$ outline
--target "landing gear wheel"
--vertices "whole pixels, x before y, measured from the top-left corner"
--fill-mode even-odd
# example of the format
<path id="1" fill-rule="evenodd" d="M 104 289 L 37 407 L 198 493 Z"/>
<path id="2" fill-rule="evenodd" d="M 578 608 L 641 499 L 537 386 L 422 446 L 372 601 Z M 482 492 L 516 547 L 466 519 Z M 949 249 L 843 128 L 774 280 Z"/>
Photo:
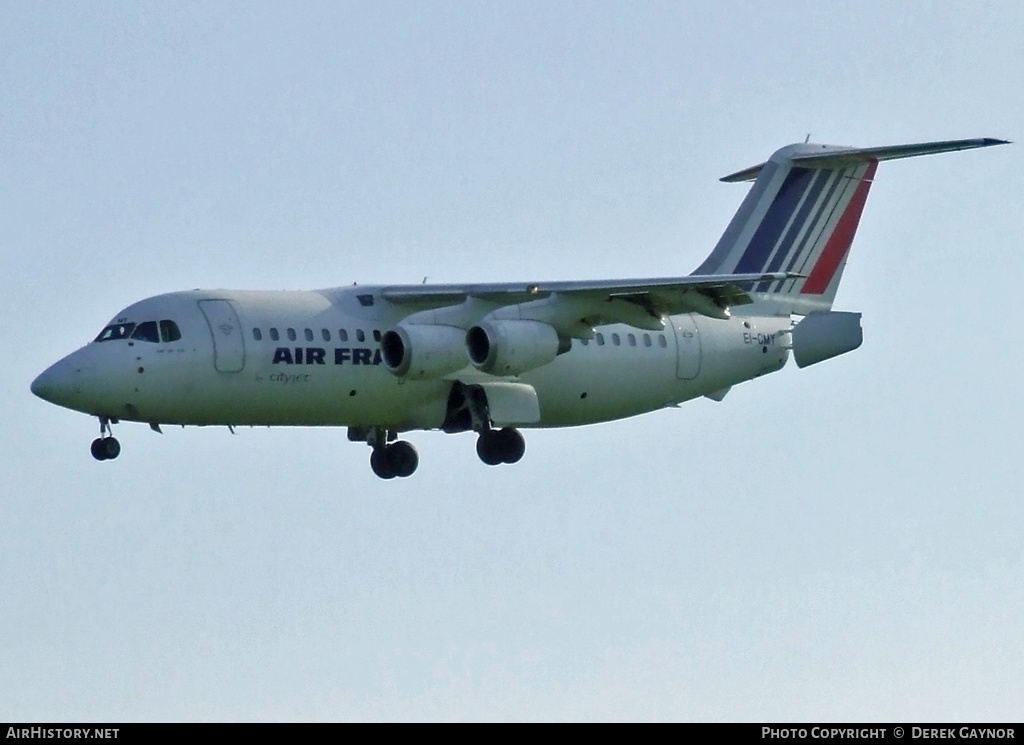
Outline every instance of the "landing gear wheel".
<path id="1" fill-rule="evenodd" d="M 493 466 L 503 463 L 512 464 L 520 461 L 525 452 L 525 440 L 519 431 L 510 427 L 499 430 L 488 430 L 481 433 L 478 438 L 476 446 L 477 454 L 483 463 Z"/>
<path id="2" fill-rule="evenodd" d="M 370 458 L 370 463 L 371 469 L 376 476 L 385 480 L 394 478 L 397 474 L 392 470 L 388 459 L 386 455 L 386 449 L 382 447 L 373 449 Z"/>
<path id="3" fill-rule="evenodd" d="M 503 443 L 500 430 L 486 430 L 479 435 L 476 445 L 476 451 L 481 461 L 485 464 L 491 466 L 500 465 L 503 461 L 502 449 Z"/>
<path id="4" fill-rule="evenodd" d="M 117 439 L 113 437 L 98 438 L 93 441 L 90 448 L 92 456 L 98 461 L 111 460 L 117 458 L 120 453 L 121 448 Z"/>
<path id="5" fill-rule="evenodd" d="M 91 444 L 90 450 L 93 457 L 98 461 L 102 461 L 108 459 L 105 453 L 104 440 L 101 438 L 96 438 Z"/>
<path id="6" fill-rule="evenodd" d="M 391 471 L 397 477 L 404 478 L 412 475 L 418 467 L 418 454 L 415 448 L 409 443 L 405 441 L 399 441 L 387 446 L 384 452 Z"/>
<path id="7" fill-rule="evenodd" d="M 498 432 L 499 437 L 499 441 L 501 445 L 502 461 L 507 464 L 513 464 L 521 460 L 525 452 L 526 445 L 525 439 L 519 431 L 514 428 L 504 428 Z"/>
<path id="8" fill-rule="evenodd" d="M 399 441 L 392 444 L 374 448 L 370 458 L 370 464 L 374 474 L 383 479 L 404 478 L 412 475 L 418 467 L 418 453 L 412 444 L 404 441 Z"/>

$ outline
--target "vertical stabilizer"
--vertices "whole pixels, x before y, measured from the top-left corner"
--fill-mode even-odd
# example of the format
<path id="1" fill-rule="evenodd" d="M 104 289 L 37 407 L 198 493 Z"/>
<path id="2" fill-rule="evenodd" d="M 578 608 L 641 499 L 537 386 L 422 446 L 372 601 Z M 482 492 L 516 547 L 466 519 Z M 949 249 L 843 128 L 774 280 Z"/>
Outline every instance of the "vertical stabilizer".
<path id="1" fill-rule="evenodd" d="M 814 144 L 796 144 L 778 150 L 767 162 L 721 179 L 729 182 L 754 180 L 754 184 L 711 254 L 693 274 L 733 274 L 791 272 L 804 275 L 800 278 L 758 282 L 747 288 L 756 303 L 772 305 L 778 314 L 803 314 L 831 309 L 879 161 L 1000 144 L 1005 141 L 986 138 L 862 149 Z"/>

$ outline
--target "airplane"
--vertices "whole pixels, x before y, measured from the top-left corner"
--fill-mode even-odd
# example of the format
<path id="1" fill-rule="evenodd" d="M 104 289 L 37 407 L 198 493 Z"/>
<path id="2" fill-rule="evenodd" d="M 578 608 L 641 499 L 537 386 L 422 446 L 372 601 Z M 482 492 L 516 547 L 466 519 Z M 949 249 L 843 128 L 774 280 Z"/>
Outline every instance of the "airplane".
<path id="1" fill-rule="evenodd" d="M 701 397 L 721 401 L 734 385 L 780 370 L 792 354 L 801 369 L 855 349 L 862 344 L 861 313 L 832 311 L 834 299 L 879 161 L 1006 144 L 1005 140 L 984 138 L 865 148 L 803 143 L 783 147 L 763 163 L 726 176 L 722 182 L 754 182 L 715 248 L 691 275 L 665 278 L 469 284 L 352 286 L 312 291 L 193 290 L 157 295 L 119 311 L 94 340 L 49 367 L 32 382 L 31 391 L 43 400 L 99 418 L 100 435 L 90 449 L 97 461 L 117 459 L 121 449 L 111 427 L 121 421 L 148 423 L 158 433 L 163 425 L 346 426 L 349 440 L 369 444 L 371 470 L 382 479 L 411 476 L 420 462 L 416 448 L 398 436 L 410 431 L 475 432 L 477 456 L 487 465 L 513 464 L 525 455 L 523 429 L 577 426 L 631 417 Z"/>

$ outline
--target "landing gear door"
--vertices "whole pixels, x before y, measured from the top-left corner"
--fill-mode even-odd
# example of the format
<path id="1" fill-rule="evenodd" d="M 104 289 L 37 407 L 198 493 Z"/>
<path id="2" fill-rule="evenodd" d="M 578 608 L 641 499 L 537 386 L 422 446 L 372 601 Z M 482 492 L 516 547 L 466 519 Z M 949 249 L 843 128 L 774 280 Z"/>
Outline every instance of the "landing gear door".
<path id="1" fill-rule="evenodd" d="M 691 315 L 672 316 L 671 320 L 677 343 L 677 378 L 687 380 L 696 378 L 699 373 L 701 364 L 701 346 L 699 334 L 695 323 Z"/>
<path id="2" fill-rule="evenodd" d="M 214 349 L 214 364 L 217 371 L 228 373 L 241 371 L 244 366 L 245 358 L 244 341 L 240 323 L 236 313 L 229 301 L 223 300 L 203 300 L 198 303 L 211 331 Z"/>

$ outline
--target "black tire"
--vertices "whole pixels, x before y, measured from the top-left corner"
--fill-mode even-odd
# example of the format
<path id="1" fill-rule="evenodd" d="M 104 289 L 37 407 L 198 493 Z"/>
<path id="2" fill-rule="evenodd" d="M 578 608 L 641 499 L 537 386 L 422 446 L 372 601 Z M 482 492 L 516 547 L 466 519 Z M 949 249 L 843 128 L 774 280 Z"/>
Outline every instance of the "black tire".
<path id="1" fill-rule="evenodd" d="M 502 443 L 499 431 L 495 430 L 487 430 L 479 435 L 476 445 L 476 451 L 481 461 L 485 464 L 491 466 L 499 465 L 503 462 L 502 453 Z"/>
<path id="2" fill-rule="evenodd" d="M 507 464 L 513 464 L 521 460 L 525 453 L 526 445 L 525 440 L 521 433 L 515 428 L 505 428 L 499 431 L 499 436 L 500 450 L 503 462 Z"/>
<path id="3" fill-rule="evenodd" d="M 370 457 L 370 463 L 371 469 L 375 475 L 384 480 L 394 478 L 396 475 L 391 468 L 389 460 L 386 456 L 385 448 L 374 448 Z"/>
<path id="4" fill-rule="evenodd" d="M 388 446 L 385 452 L 390 470 L 397 477 L 404 478 L 412 475 L 418 467 L 418 454 L 415 448 L 411 443 L 404 441 L 398 441 Z"/>
<path id="5" fill-rule="evenodd" d="M 106 451 L 106 458 L 109 461 L 114 461 L 112 460 L 121 454 L 121 444 L 116 437 L 107 437 L 103 442 L 103 447 Z"/>
<path id="6" fill-rule="evenodd" d="M 106 454 L 104 442 L 103 438 L 96 438 L 91 444 L 90 450 L 93 457 L 98 461 L 102 461 L 107 460 L 108 456 Z"/>
<path id="7" fill-rule="evenodd" d="M 119 456 L 121 449 L 119 442 L 115 437 L 109 437 L 101 440 L 103 451 L 104 451 L 106 460 L 113 460 Z"/>

